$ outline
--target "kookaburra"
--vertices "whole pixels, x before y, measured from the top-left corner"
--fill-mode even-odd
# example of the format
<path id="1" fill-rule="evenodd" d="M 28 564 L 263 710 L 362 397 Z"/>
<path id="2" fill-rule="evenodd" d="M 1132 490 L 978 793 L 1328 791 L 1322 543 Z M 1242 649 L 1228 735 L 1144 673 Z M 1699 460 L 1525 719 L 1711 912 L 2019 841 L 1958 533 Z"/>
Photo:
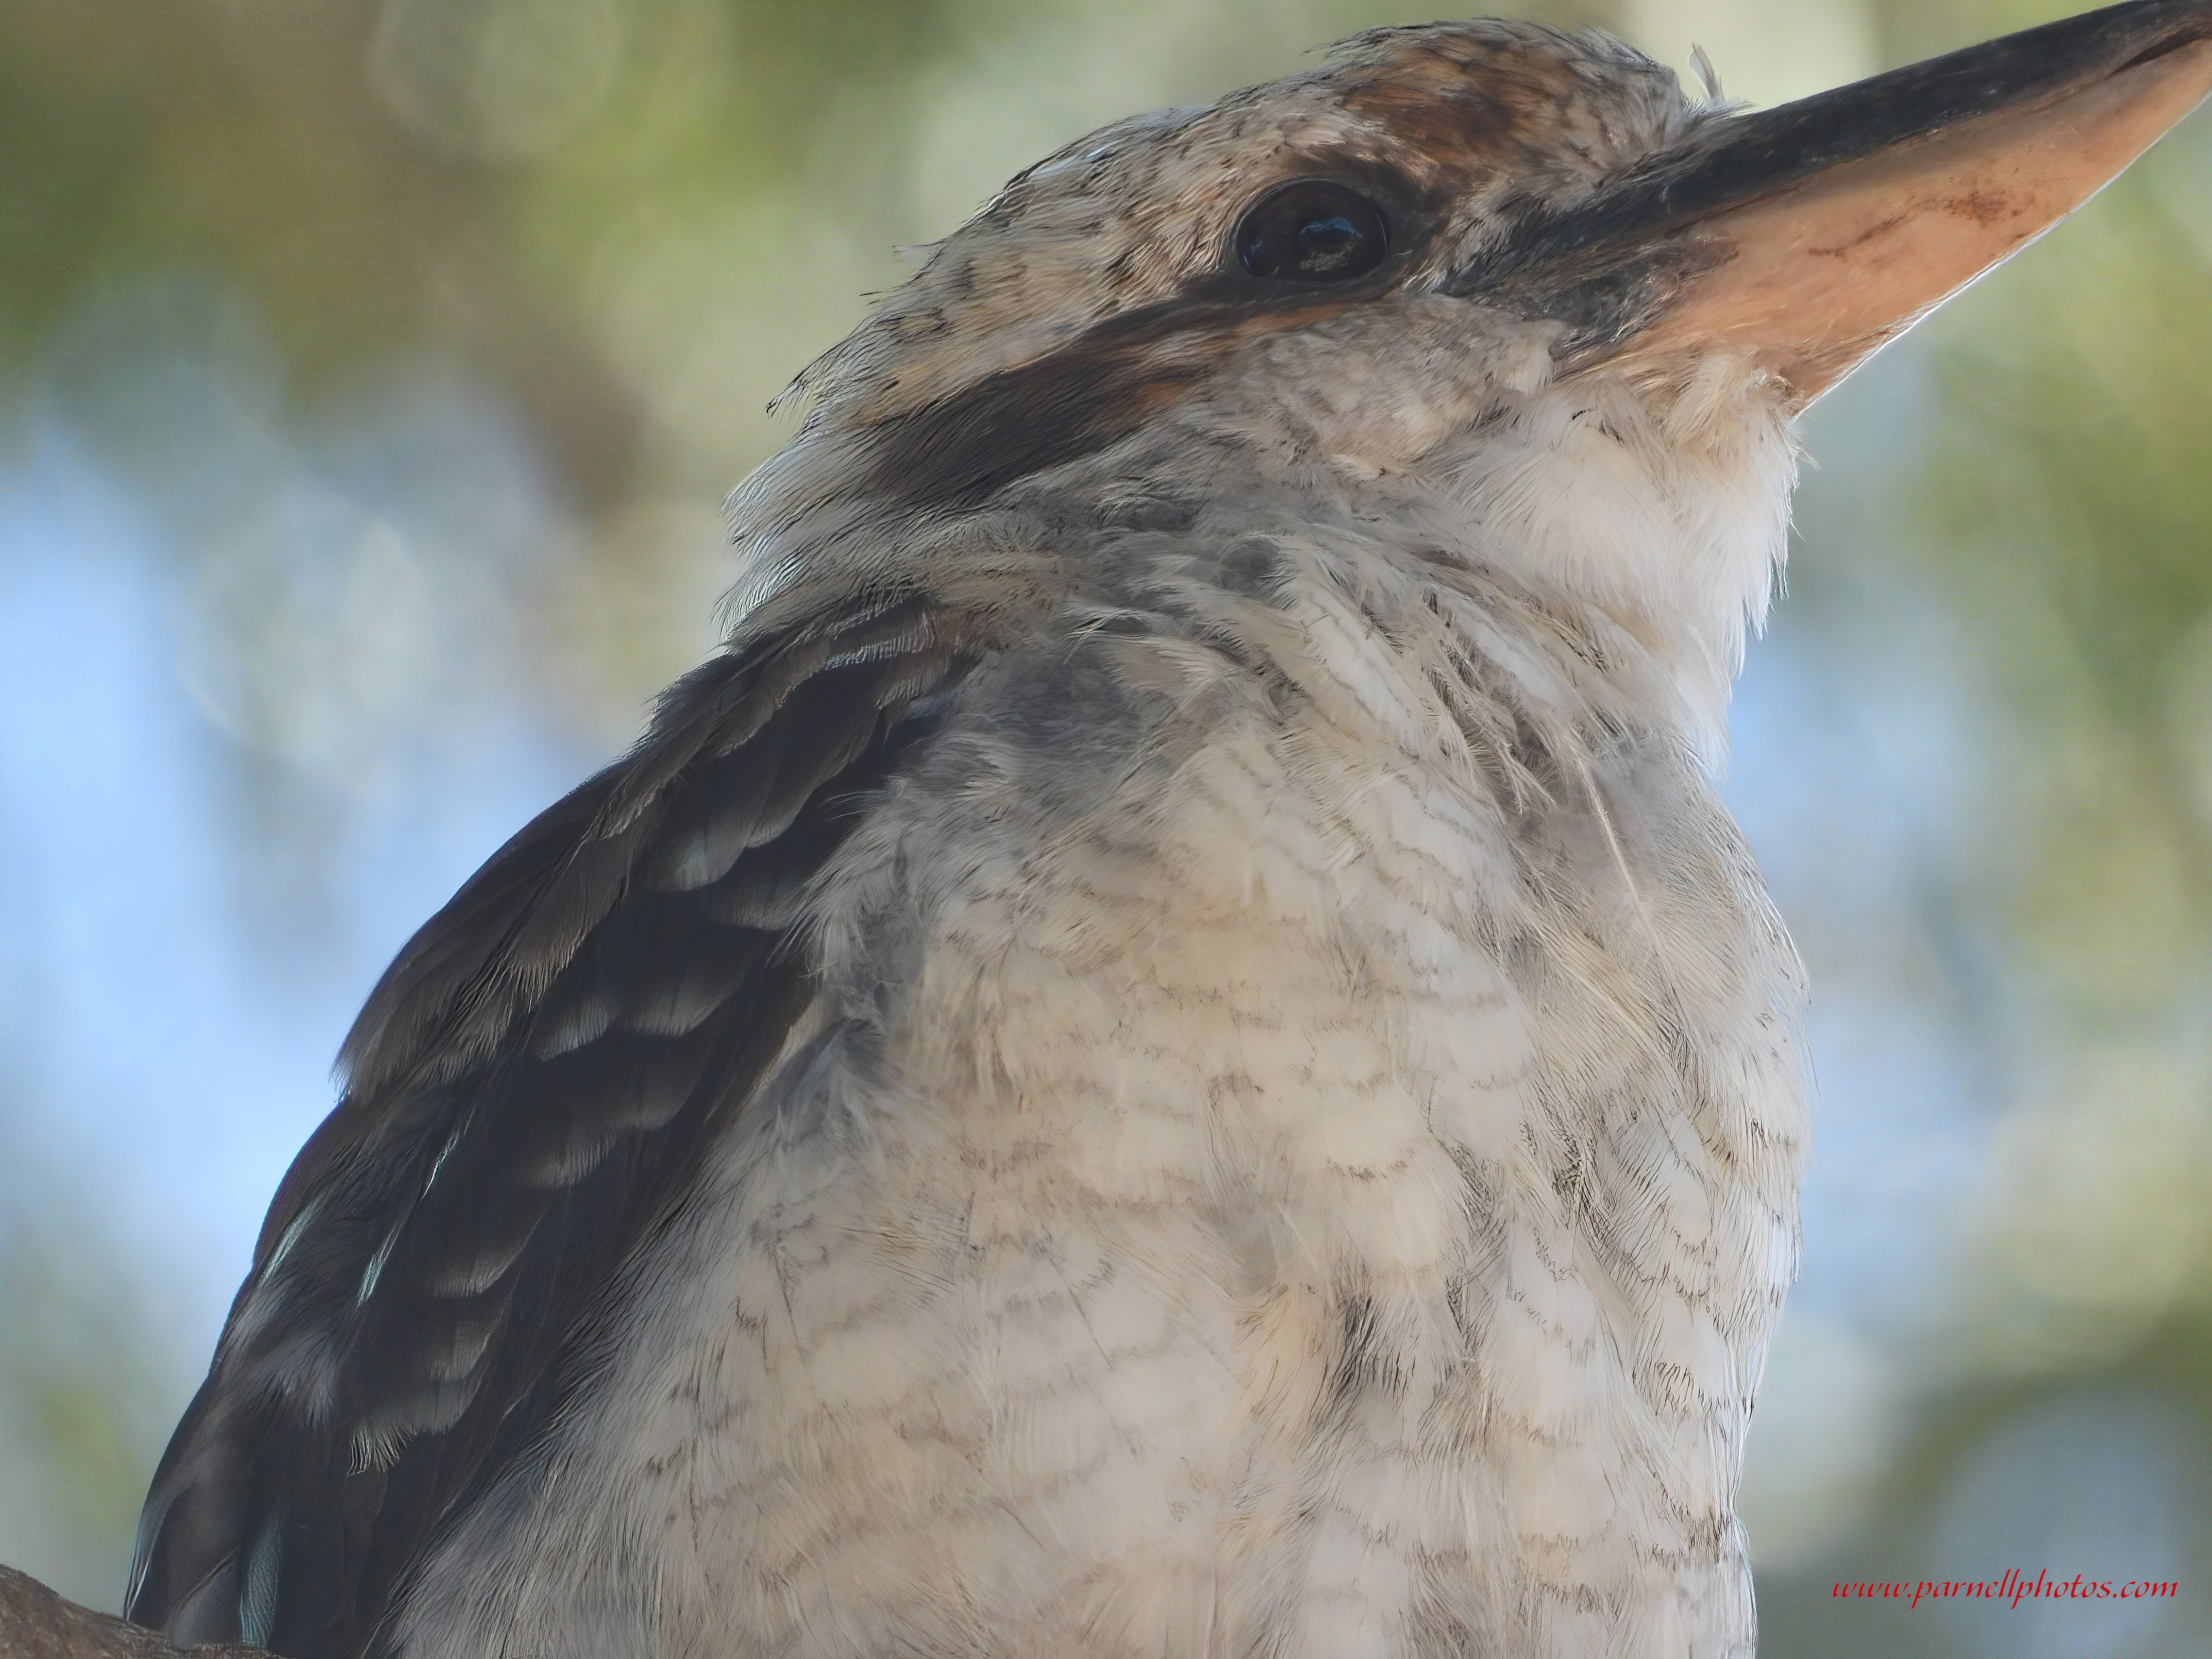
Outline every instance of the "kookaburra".
<path id="1" fill-rule="evenodd" d="M 1751 115 L 1686 99 L 1670 73 L 1604 35 L 1493 21 L 1372 31 L 1307 74 L 1098 131 L 1021 174 L 802 380 L 804 427 L 732 499 L 741 568 L 726 649 L 669 689 L 637 747 L 520 832 L 402 951 L 345 1044 L 345 1094 L 283 1180 L 212 1365 L 152 1485 L 129 1609 L 185 1642 L 240 1638 L 301 1659 L 1703 1659 L 1753 1648 L 1752 1576 L 1733 1498 L 1762 1353 L 1793 1269 L 1807 1119 L 1794 952 L 1714 785 L 1729 682 L 1782 558 L 1796 412 L 1911 320 L 2076 207 L 2212 87 L 2212 0 L 2141 0 Z"/>

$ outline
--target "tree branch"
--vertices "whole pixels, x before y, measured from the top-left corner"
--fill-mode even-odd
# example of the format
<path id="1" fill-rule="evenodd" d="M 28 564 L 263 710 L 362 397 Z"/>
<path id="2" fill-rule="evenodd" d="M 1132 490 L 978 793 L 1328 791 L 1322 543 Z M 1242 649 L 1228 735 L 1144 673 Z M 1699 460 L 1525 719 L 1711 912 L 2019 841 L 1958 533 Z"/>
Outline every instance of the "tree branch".
<path id="1" fill-rule="evenodd" d="M 0 1659 L 174 1659 L 181 1652 L 199 1659 L 275 1659 L 262 1650 L 243 1646 L 210 1644 L 177 1650 L 159 1632 L 72 1604 L 26 1574 L 0 1564 Z"/>

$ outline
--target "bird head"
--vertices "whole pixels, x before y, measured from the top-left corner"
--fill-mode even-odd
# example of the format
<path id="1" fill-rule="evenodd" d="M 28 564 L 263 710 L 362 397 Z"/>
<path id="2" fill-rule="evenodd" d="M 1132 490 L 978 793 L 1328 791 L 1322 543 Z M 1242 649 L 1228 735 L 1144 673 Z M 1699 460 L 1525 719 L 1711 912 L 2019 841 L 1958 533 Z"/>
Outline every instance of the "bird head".
<path id="1" fill-rule="evenodd" d="M 1100 130 L 1018 175 L 795 387 L 813 401 L 801 436 L 732 499 L 738 535 L 762 562 L 746 599 L 767 597 L 811 562 L 884 574 L 945 527 L 1040 509 L 1059 522 L 1175 501 L 1300 507 L 1313 518 L 1393 522 L 1557 604 L 1593 613 L 1667 662 L 1688 706 L 1714 719 L 1781 558 L 1795 462 L 1792 418 L 1888 339 L 2084 202 L 2212 88 L 2212 0 L 2138 0 L 2000 40 L 1761 113 L 1687 97 L 1671 72 L 1605 34 L 1496 21 L 1379 29 L 1345 41 L 1314 71 Z"/>

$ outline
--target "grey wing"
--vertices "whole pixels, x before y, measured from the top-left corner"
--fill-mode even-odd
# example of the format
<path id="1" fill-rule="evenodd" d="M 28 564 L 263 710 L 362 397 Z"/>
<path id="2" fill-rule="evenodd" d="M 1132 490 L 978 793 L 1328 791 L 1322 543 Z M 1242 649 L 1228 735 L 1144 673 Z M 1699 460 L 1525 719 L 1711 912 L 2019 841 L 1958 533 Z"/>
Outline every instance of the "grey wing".
<path id="1" fill-rule="evenodd" d="M 756 1092 L 809 996 L 804 943 L 793 931 L 794 898 L 932 728 L 970 662 L 954 615 L 910 600 L 850 606 L 834 623 L 717 658 L 672 688 L 640 747 L 523 829 L 406 947 L 372 996 L 343 1052 L 349 1087 L 280 1186 L 208 1375 L 158 1467 L 142 1521 L 126 1610 L 180 1643 L 246 1640 L 301 1659 L 371 1653 L 427 1550 L 592 1378 L 593 1339 L 623 1263 L 681 1199 L 714 1138 Z"/>

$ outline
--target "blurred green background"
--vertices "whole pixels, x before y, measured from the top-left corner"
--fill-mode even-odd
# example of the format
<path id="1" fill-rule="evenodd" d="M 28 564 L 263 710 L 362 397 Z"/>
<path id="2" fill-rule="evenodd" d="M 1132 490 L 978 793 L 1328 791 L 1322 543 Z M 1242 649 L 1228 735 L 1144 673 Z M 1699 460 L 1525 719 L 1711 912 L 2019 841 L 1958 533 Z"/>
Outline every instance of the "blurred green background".
<path id="1" fill-rule="evenodd" d="M 327 1062 L 361 994 L 404 936 L 512 827 L 628 741 L 652 690 L 707 650 L 726 564 L 718 502 L 780 437 L 766 400 L 1008 174 L 1096 124 L 1293 70 L 1305 50 L 1356 27 L 1428 14 L 1352 0 L 13 0 L 0 10 L 0 1558 L 112 1608 L 145 1477 L 204 1363 L 276 1175 L 330 1101 Z M 1895 346 L 1813 412 L 1789 595 L 1744 680 L 1731 792 L 1811 963 L 1822 1098 L 1804 1271 L 1774 1352 L 1746 1477 L 1769 1655 L 2183 1655 L 2212 1649 L 2212 125 L 2202 113 L 2073 222 Z M 1676 64 L 1702 43 L 1731 95 L 1770 103 L 2072 9 L 2003 0 L 1599 0 L 1504 9 L 1613 28 Z M 1837 1580 L 1996 1577 L 2006 1568 L 2181 1582 L 2174 1602 L 1905 1607 L 1835 1601 Z"/>

